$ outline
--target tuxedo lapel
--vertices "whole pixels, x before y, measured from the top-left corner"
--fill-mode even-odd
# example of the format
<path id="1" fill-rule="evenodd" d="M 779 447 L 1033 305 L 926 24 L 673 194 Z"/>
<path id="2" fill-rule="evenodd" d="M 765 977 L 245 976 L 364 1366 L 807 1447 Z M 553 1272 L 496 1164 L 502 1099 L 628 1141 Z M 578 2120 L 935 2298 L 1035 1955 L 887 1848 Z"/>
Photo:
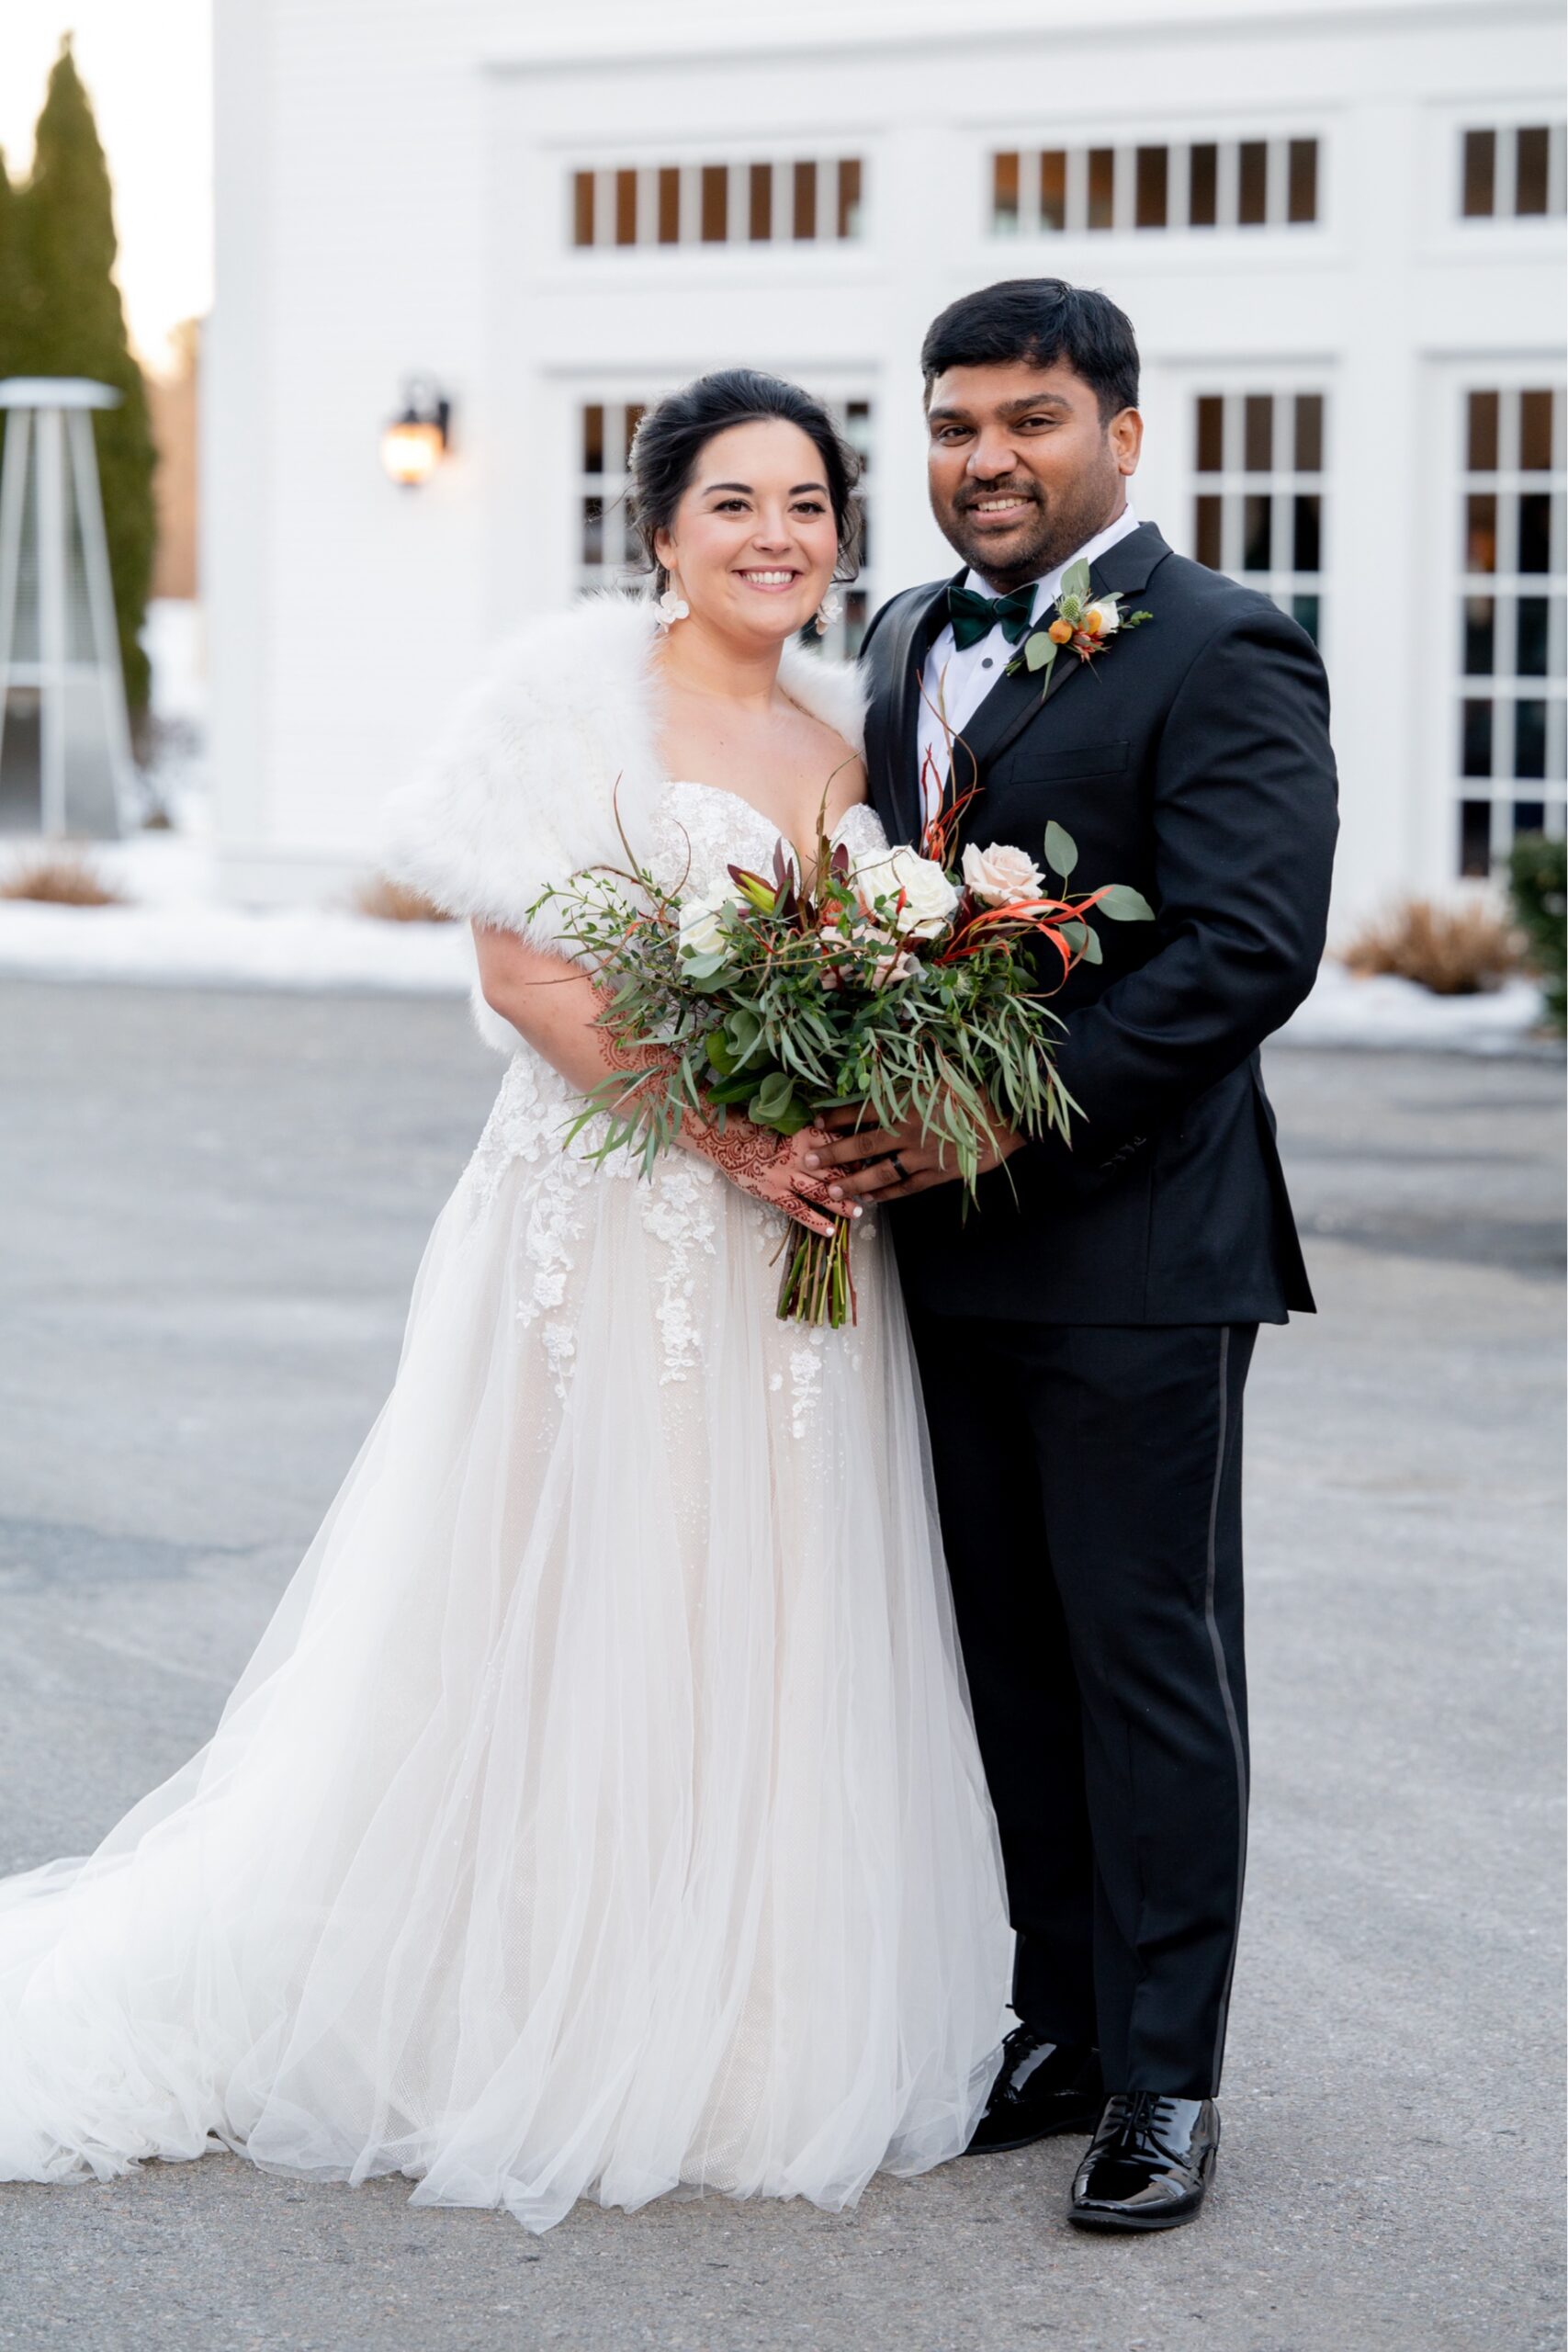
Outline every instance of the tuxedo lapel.
<path id="1" fill-rule="evenodd" d="M 884 722 L 888 729 L 886 773 L 891 777 L 899 837 L 918 843 L 925 827 L 919 772 L 919 725 L 922 675 L 929 649 L 946 620 L 947 580 L 935 583 L 926 595 L 912 594 L 895 620 L 895 634 L 888 656 L 888 684 Z M 961 582 L 967 574 L 961 572 L 953 576 Z"/>
<path id="2" fill-rule="evenodd" d="M 1069 690 L 1077 673 L 1092 664 L 1073 654 L 1062 653 L 1053 667 L 1048 689 L 1043 689 L 1039 674 L 1022 671 L 1000 680 L 976 713 L 966 736 L 982 776 L 985 765 L 1009 747 L 1044 704 L 1054 704 L 1061 693 Z M 1126 599 L 1140 595 L 1169 550 L 1156 526 L 1144 524 L 1103 553 L 1090 568 L 1090 594 L 1094 596 L 1115 593 Z M 1099 659 L 1117 659 L 1114 639 Z M 1027 690 L 1010 695 L 1005 703 L 998 702 L 1004 688 Z M 987 713 L 998 703 L 997 723 L 987 726 Z"/>

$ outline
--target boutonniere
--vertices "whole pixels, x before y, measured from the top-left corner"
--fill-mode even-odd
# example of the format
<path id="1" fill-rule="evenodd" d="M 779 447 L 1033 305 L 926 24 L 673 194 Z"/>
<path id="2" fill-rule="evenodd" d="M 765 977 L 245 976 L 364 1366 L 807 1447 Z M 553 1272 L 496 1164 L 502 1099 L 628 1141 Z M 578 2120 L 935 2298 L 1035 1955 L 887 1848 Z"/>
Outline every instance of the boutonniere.
<path id="1" fill-rule="evenodd" d="M 1043 674 L 1043 701 L 1052 690 L 1057 655 L 1068 648 L 1086 664 L 1101 653 L 1115 635 L 1154 618 L 1146 609 L 1124 615 L 1121 611 L 1122 591 L 1090 599 L 1089 566 L 1080 560 L 1066 571 L 1050 623 L 1026 638 L 1017 656 L 1006 666 L 1008 676 L 1021 671 Z"/>

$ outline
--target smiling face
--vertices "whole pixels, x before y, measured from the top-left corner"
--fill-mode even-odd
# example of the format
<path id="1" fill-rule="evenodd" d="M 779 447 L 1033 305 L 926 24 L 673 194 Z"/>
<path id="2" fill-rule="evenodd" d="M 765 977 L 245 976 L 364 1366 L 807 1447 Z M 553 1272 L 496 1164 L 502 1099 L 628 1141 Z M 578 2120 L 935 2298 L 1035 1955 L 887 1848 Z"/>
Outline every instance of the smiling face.
<path id="1" fill-rule="evenodd" d="M 697 618 L 727 633 L 778 641 L 809 622 L 831 583 L 839 555 L 838 530 L 819 452 L 807 434 L 784 419 L 769 418 L 732 426 L 704 445 L 669 529 L 656 535 L 655 552 Z"/>
<path id="2" fill-rule="evenodd" d="M 1020 587 L 1057 567 L 1115 518 L 1125 503 L 1125 479 L 1136 469 L 1143 420 L 1131 407 L 1102 420 L 1095 390 L 1064 362 L 1043 368 L 1021 362 L 994 366 L 955 367 L 934 378 L 928 398 L 930 495 L 937 524 L 964 560 L 998 593 Z"/>

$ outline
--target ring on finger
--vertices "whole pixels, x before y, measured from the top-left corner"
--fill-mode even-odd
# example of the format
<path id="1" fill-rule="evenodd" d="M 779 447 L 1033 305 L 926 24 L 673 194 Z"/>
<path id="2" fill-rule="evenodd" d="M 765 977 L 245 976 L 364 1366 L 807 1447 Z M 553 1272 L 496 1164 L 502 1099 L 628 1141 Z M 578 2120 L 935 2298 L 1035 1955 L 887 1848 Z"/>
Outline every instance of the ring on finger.
<path id="1" fill-rule="evenodd" d="M 890 1156 L 890 1163 L 900 1183 L 909 1182 L 909 1172 L 906 1168 L 898 1152 L 895 1151 Z"/>

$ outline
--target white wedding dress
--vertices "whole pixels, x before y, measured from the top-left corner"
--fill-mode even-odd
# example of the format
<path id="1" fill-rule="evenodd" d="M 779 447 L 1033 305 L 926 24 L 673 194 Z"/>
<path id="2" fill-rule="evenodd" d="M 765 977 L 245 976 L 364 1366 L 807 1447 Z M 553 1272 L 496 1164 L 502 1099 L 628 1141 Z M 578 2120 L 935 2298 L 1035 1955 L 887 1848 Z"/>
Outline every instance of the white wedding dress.
<path id="1" fill-rule="evenodd" d="M 955 1648 L 907 1331 L 882 1243 L 857 1229 L 859 1326 L 815 1332 L 775 1320 L 777 1217 L 679 1151 L 643 1180 L 627 1153 L 595 1168 L 560 1140 L 578 1097 L 524 1049 L 426 1250 L 391 1396 L 203 1753 L 125 1817 L 90 1860 L 61 1862 L 0 1884 L 0 2177 L 64 2181 L 229 2144 L 267 2168 L 351 2180 L 401 2170 L 420 2203 L 499 2205 L 544 2230 L 585 2194 L 619 2206 L 704 2188 L 847 2204 L 877 2168 L 914 2174 L 962 2150 L 993 2077 L 1011 1955 L 997 1844 Z M 656 861 L 701 888 L 733 860 L 766 866 L 778 836 L 748 803 L 705 786 L 669 786 L 660 807 Z M 861 808 L 840 829 L 857 854 L 884 844 L 874 815 Z"/>

